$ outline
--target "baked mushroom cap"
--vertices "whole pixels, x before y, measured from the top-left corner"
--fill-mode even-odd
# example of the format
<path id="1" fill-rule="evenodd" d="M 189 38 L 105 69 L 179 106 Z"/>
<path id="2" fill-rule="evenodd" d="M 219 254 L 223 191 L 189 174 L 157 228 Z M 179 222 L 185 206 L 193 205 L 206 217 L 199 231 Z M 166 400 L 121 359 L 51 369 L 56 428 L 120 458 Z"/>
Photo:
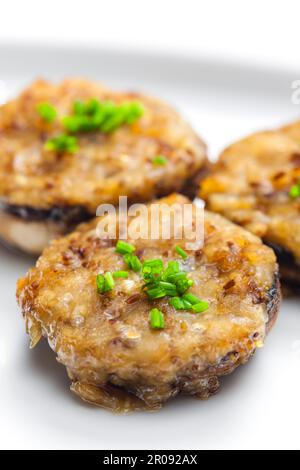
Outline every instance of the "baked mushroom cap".
<path id="1" fill-rule="evenodd" d="M 275 249 L 280 263 L 282 276 L 284 280 L 300 285 L 300 199 L 294 192 L 300 180 L 300 121 L 293 124 L 274 131 L 256 133 L 237 142 L 227 148 L 222 154 L 208 177 L 201 182 L 200 197 L 206 200 L 208 209 L 220 213 L 236 223 L 241 225 L 260 237 Z"/>
<path id="2" fill-rule="evenodd" d="M 95 217 L 97 205 L 104 203 L 117 204 L 119 196 L 128 196 L 130 201 L 146 201 L 190 186 L 192 181 L 207 164 L 205 145 L 186 122 L 168 105 L 156 99 L 137 93 L 111 91 L 99 84 L 79 79 L 69 79 L 55 85 L 41 80 L 34 83 L 18 97 L 0 108 L 0 207 L 1 211 L 0 220 L 0 234 L 7 241 L 28 252 L 39 253 L 51 238 L 71 230 L 76 223 Z M 103 103 L 113 102 L 117 106 L 134 102 L 143 107 L 143 114 L 133 122 L 118 126 L 109 132 L 95 131 L 83 132 L 82 128 L 74 134 L 77 140 L 77 151 L 50 150 L 44 147 L 46 142 L 66 132 L 63 117 L 73 114 L 74 102 L 87 103 L 91 98 Z M 55 108 L 57 115 L 50 123 L 37 110 L 42 103 Z M 156 156 L 164 156 L 163 165 L 154 161 Z"/>
<path id="3" fill-rule="evenodd" d="M 216 214 L 206 212 L 204 226 L 204 246 L 193 251 L 186 248 L 186 239 L 151 240 L 143 239 L 126 241 L 135 246 L 135 254 L 142 263 L 154 259 L 161 259 L 165 267 L 172 261 L 178 261 L 181 270 L 194 282 L 189 291 L 207 304 L 208 308 L 197 314 L 189 308 L 178 310 L 171 305 L 171 297 L 166 296 L 152 300 L 143 287 L 142 273 L 129 270 L 122 254 L 116 252 L 116 240 L 102 239 L 97 234 L 98 219 L 82 225 L 77 231 L 51 243 L 25 278 L 18 281 L 17 295 L 33 348 L 43 335 L 55 353 L 59 362 L 65 365 L 72 383 L 71 389 L 86 401 L 119 412 L 140 408 L 157 409 L 168 399 L 180 393 L 206 399 L 218 390 L 220 376 L 230 373 L 238 366 L 245 363 L 263 343 L 277 316 L 280 300 L 280 292 L 276 260 L 273 250 L 263 244 L 260 239 Z M 98 293 L 96 286 L 97 274 L 128 270 L 128 278 L 115 279 L 115 287 L 104 293 Z M 154 307 L 164 315 L 164 328 L 154 330 L 148 315 Z M 155 203 L 182 206 L 190 202 L 183 196 L 173 195 Z M 189 256 L 184 260 L 178 253 L 178 243 Z M 153 208 L 150 204 L 149 218 Z"/>

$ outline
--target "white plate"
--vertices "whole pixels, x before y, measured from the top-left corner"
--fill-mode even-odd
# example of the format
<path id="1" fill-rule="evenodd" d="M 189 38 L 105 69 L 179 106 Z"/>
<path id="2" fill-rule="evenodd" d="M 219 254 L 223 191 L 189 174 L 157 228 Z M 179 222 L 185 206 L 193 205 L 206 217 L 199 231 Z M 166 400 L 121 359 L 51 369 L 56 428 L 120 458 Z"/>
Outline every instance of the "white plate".
<path id="1" fill-rule="evenodd" d="M 189 398 L 179 398 L 169 403 L 159 413 L 138 413 L 127 416 L 116 416 L 106 411 L 86 405 L 68 391 L 69 383 L 64 368 L 55 361 L 54 355 L 44 342 L 30 352 L 22 320 L 15 301 L 15 285 L 17 278 L 23 275 L 34 260 L 12 253 L 0 247 L 1 324 L 0 334 L 1 414 L 0 444 L 2 448 L 135 449 L 288 448 L 299 448 L 300 409 L 299 404 L 300 374 L 300 321 L 299 304 L 295 299 L 284 301 L 277 325 L 269 337 L 264 349 L 259 351 L 249 363 L 224 380 L 219 394 L 204 402 Z M 82 50 L 8 46 L 1 46 L 0 51 L 0 79 L 7 87 L 8 95 L 12 95 L 32 79 L 39 76 L 57 79 L 67 76 L 79 75 L 103 81 L 112 86 L 141 90 L 169 100 L 187 117 L 208 143 L 213 157 L 224 146 L 247 133 L 266 127 L 271 127 L 296 118 L 300 111 L 290 100 L 292 80 L 300 78 L 291 73 L 253 68 L 204 60 L 105 50 Z"/>

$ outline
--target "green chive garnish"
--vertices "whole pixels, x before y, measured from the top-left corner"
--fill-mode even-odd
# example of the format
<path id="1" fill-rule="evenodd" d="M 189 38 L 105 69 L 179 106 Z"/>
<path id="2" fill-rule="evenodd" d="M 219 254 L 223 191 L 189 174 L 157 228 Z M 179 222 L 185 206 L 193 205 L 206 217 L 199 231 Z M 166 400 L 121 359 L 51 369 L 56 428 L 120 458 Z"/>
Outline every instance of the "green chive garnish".
<path id="1" fill-rule="evenodd" d="M 124 255 L 124 260 L 130 269 L 136 272 L 138 272 L 141 270 L 142 266 L 142 264 L 139 259 L 136 255 L 130 254 L 129 253 Z"/>
<path id="2" fill-rule="evenodd" d="M 152 329 L 164 329 L 165 326 L 164 317 L 163 313 L 160 310 L 156 308 L 155 308 L 150 311 L 150 324 Z"/>
<path id="3" fill-rule="evenodd" d="M 145 279 L 147 278 L 148 280 L 154 277 L 158 277 L 161 273 L 163 269 L 163 263 L 161 259 L 151 259 L 153 260 L 148 260 L 143 263 L 143 275 Z"/>
<path id="4" fill-rule="evenodd" d="M 202 301 L 201 300 L 201 299 L 191 293 L 187 293 L 183 295 L 182 298 L 190 303 L 190 304 L 195 305 Z"/>
<path id="5" fill-rule="evenodd" d="M 96 281 L 97 289 L 100 294 L 103 294 L 105 291 L 105 279 L 103 275 L 102 274 L 98 274 L 96 278 Z"/>
<path id="6" fill-rule="evenodd" d="M 115 287 L 115 283 L 112 274 L 109 272 L 105 273 L 107 274 L 101 275 L 103 274 L 98 274 L 96 278 L 96 283 L 98 292 L 101 294 L 103 294 L 110 291 Z"/>
<path id="7" fill-rule="evenodd" d="M 54 121 L 57 115 L 57 112 L 55 108 L 50 104 L 46 102 L 45 102 L 37 105 L 37 111 L 42 118 L 42 119 L 48 123 L 50 123 Z"/>
<path id="8" fill-rule="evenodd" d="M 116 249 L 115 250 L 116 252 L 124 255 L 133 253 L 135 251 L 135 247 L 131 244 L 128 243 L 121 240 L 119 240 L 116 245 Z"/>
<path id="9" fill-rule="evenodd" d="M 166 165 L 167 161 L 167 158 L 165 156 L 161 155 L 158 155 L 156 156 L 152 159 L 152 163 L 155 165 L 162 166 Z"/>
<path id="10" fill-rule="evenodd" d="M 184 259 L 187 259 L 188 258 L 188 254 L 179 246 L 177 245 L 175 248 L 175 250 L 177 253 L 178 254 Z"/>
<path id="11" fill-rule="evenodd" d="M 165 290 L 159 287 L 154 287 L 156 288 L 148 289 L 146 292 L 149 298 L 152 300 L 165 297 L 166 295 Z"/>
<path id="12" fill-rule="evenodd" d="M 124 105 L 128 108 L 126 108 L 125 119 L 128 124 L 132 124 L 144 114 L 144 107 L 138 102 L 132 102 Z"/>
<path id="13" fill-rule="evenodd" d="M 123 271 L 119 270 L 121 271 L 116 271 L 113 273 L 113 277 L 116 278 L 123 278 L 127 279 L 128 277 L 128 273 L 127 271 Z"/>
<path id="14" fill-rule="evenodd" d="M 188 302 L 182 298 L 178 297 L 174 297 L 169 300 L 169 304 L 175 308 L 177 310 L 188 310 L 190 309 L 192 305 Z"/>
<path id="15" fill-rule="evenodd" d="M 66 134 L 62 134 L 46 141 L 45 145 L 44 146 L 45 149 L 51 151 L 55 151 L 59 153 L 65 153 L 63 152 L 73 153 L 77 151 L 78 151 L 78 149 L 77 138 L 72 136 L 64 135 Z"/>
<path id="16" fill-rule="evenodd" d="M 209 308 L 209 303 L 205 301 L 201 300 L 201 301 L 194 305 L 192 305 L 192 310 L 196 313 L 201 313 L 205 311 Z"/>
<path id="17" fill-rule="evenodd" d="M 107 272 L 104 276 L 106 284 L 107 289 L 111 290 L 115 287 L 115 283 L 112 275 L 110 272 Z"/>
<path id="18" fill-rule="evenodd" d="M 177 290 L 180 295 L 184 294 L 192 285 L 193 287 L 193 280 L 187 278 L 185 279 L 179 280 L 176 284 Z"/>
<path id="19" fill-rule="evenodd" d="M 295 199 L 299 197 L 300 197 L 300 184 L 298 184 L 293 186 L 292 186 L 289 192 L 289 196 L 293 199 Z"/>
<path id="20" fill-rule="evenodd" d="M 125 103 L 118 105 L 109 101 L 101 102 L 96 99 L 92 99 L 86 102 L 76 101 L 73 105 L 73 114 L 66 116 L 62 119 L 62 123 L 66 131 L 72 133 L 77 133 L 99 131 L 103 133 L 109 133 L 114 131 L 122 125 L 125 124 L 131 124 L 141 117 L 144 111 L 143 107 L 140 103 L 134 102 Z"/>
<path id="21" fill-rule="evenodd" d="M 161 281 L 159 281 L 158 286 L 165 291 L 165 295 L 171 296 L 175 296 L 178 294 L 176 285 L 169 282 Z"/>

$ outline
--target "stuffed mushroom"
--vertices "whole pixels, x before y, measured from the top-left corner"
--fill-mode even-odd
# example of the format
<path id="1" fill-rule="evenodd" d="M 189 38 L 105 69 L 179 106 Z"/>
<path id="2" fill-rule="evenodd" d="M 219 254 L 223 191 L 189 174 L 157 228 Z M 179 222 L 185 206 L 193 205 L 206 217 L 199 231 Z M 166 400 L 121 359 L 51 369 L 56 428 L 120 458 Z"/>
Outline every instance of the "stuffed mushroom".
<path id="1" fill-rule="evenodd" d="M 282 278 L 296 287 L 300 287 L 300 134 L 300 122 L 295 123 L 277 130 L 257 133 L 243 139 L 229 146 L 221 155 L 219 160 L 212 170 L 209 176 L 201 182 L 200 195 L 207 203 L 208 209 L 219 213 L 236 223 L 241 225 L 260 237 L 275 250 L 279 260 Z"/>
<path id="2" fill-rule="evenodd" d="M 249 232 L 214 213 L 206 212 L 204 219 L 204 240 L 201 248 L 191 249 L 184 239 L 134 239 L 120 240 L 101 238 L 97 229 L 98 219 L 81 225 L 74 233 L 52 242 L 26 276 L 18 282 L 17 295 L 33 348 L 43 336 L 47 339 L 59 362 L 66 367 L 72 383 L 71 390 L 86 401 L 119 413 L 142 408 L 151 410 L 160 408 L 167 400 L 179 394 L 189 395 L 202 399 L 208 398 L 218 390 L 220 377 L 233 371 L 240 365 L 246 363 L 256 350 L 262 346 L 277 317 L 280 300 L 280 291 L 275 253 Z M 190 203 L 184 196 L 173 195 L 159 201 L 155 205 L 183 206 Z M 150 219 L 153 204 L 148 207 Z"/>
<path id="3" fill-rule="evenodd" d="M 79 79 L 68 79 L 56 85 L 41 80 L 34 83 L 17 98 L 0 107 L 0 236 L 11 245 L 31 254 L 39 254 L 50 240 L 72 230 L 80 222 L 93 218 L 99 205 L 104 203 L 117 204 L 119 196 L 127 196 L 130 201 L 145 201 L 193 186 L 193 181 L 207 165 L 205 145 L 186 122 L 169 106 L 156 99 L 136 93 L 111 91 L 99 84 Z"/>

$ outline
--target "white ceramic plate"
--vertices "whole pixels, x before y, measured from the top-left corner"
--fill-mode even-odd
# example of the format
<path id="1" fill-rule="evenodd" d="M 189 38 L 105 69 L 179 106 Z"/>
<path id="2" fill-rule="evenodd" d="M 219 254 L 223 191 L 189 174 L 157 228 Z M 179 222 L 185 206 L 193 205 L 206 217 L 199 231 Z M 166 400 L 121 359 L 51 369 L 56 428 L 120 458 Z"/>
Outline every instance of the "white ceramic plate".
<path id="1" fill-rule="evenodd" d="M 300 302 L 294 299 L 284 301 L 278 323 L 269 337 L 264 349 L 259 351 L 249 363 L 224 380 L 219 394 L 204 402 L 189 398 L 175 399 L 157 413 L 138 413 L 125 416 L 117 416 L 101 409 L 86 405 L 68 391 L 69 382 L 63 367 L 56 362 L 54 355 L 44 341 L 34 350 L 30 351 L 22 320 L 15 301 L 15 285 L 17 278 L 23 275 L 34 260 L 18 255 L 0 247 L 1 322 L 0 335 L 0 373 L 1 377 L 0 398 L 1 415 L 0 448 L 135 449 L 287 448 L 299 448 L 300 409 L 299 405 L 300 375 Z M 222 147 L 245 134 L 262 128 L 275 126 L 293 119 L 299 115 L 299 108 L 291 103 L 291 82 L 300 76 L 276 70 L 267 70 L 197 59 L 103 50 L 58 49 L 0 45 L 0 78 L 10 97 L 34 77 L 58 78 L 79 75 L 103 81 L 111 86 L 141 90 L 168 100 L 184 114 L 209 144 L 211 155 L 215 156 Z"/>

